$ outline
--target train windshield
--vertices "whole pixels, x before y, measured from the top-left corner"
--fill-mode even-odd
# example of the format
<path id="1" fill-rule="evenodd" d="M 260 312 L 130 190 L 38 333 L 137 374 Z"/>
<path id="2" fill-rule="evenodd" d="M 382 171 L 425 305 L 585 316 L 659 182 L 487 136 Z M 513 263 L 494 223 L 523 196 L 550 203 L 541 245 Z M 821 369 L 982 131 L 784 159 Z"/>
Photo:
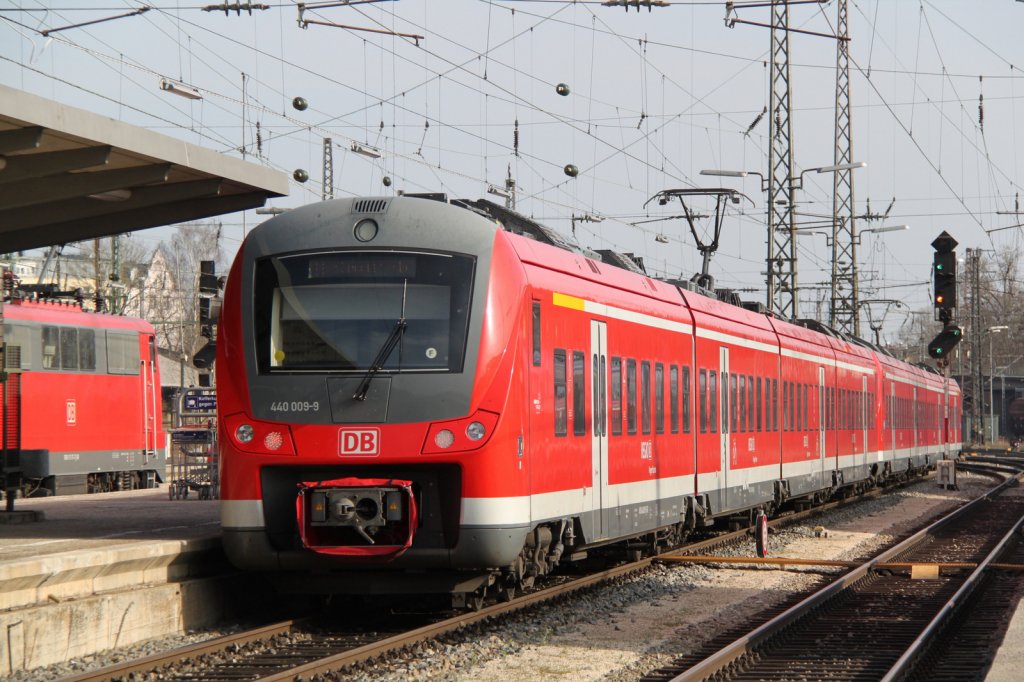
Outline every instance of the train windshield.
<path id="1" fill-rule="evenodd" d="M 258 366 L 261 373 L 288 371 L 368 371 L 400 319 L 407 325 L 381 368 L 385 371 L 462 371 L 475 263 L 473 257 L 419 252 L 330 252 L 267 258 L 256 263 L 254 314 Z"/>

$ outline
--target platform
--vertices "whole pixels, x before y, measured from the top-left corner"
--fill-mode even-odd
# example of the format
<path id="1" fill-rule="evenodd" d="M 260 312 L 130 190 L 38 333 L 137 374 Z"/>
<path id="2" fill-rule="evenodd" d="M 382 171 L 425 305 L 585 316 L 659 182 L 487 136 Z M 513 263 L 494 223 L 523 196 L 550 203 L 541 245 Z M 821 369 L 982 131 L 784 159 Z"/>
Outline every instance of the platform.
<path id="1" fill-rule="evenodd" d="M 221 550 L 218 500 L 190 500 L 170 501 L 166 486 L 157 489 L 62 497 L 17 499 L 15 510 L 40 512 L 44 518 L 37 522 L 0 525 L 0 626 L 7 636 L 6 646 L 0 646 L 0 676 L 139 641 L 212 624 L 223 613 L 224 583 L 231 571 Z"/>

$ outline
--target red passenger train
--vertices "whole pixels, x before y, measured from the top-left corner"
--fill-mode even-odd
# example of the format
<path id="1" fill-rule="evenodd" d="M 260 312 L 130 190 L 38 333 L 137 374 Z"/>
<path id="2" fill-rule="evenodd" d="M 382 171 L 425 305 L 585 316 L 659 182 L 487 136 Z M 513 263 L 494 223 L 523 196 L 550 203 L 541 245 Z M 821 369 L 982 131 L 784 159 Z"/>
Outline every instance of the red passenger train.
<path id="1" fill-rule="evenodd" d="M 5 297 L 0 313 L 6 347 L 6 381 L 2 384 L 3 472 L 11 490 L 21 489 L 23 495 L 66 494 L 155 487 L 166 471 L 166 447 L 161 415 L 161 395 L 154 329 L 142 319 L 84 311 L 79 303 L 42 300 L 22 295 L 16 288 Z"/>
<path id="2" fill-rule="evenodd" d="M 486 201 L 444 201 L 407 196 L 336 200 L 295 209 L 264 223 L 248 236 L 229 274 L 219 329 L 217 372 L 222 465 L 222 525 L 226 552 L 239 567 L 271 572 L 292 589 L 359 593 L 441 591 L 464 595 L 491 588 L 511 593 L 554 567 L 622 539 L 641 537 L 653 547 L 720 520 L 746 523 L 756 511 L 773 512 L 786 503 L 805 504 L 923 470 L 960 450 L 960 392 L 952 381 L 946 393 L 941 376 L 811 322 L 795 324 L 697 292 L 689 283 L 659 281 L 619 254 L 582 252 L 542 226 Z"/>

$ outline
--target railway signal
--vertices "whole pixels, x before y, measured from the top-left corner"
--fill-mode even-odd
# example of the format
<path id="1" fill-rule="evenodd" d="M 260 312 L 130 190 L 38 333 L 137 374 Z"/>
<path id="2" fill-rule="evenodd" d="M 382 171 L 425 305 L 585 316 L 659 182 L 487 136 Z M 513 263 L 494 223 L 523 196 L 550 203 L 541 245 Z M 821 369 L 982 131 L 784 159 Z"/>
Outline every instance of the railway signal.
<path id="1" fill-rule="evenodd" d="M 938 360 L 948 357 L 954 347 L 959 343 L 962 338 L 962 329 L 957 325 L 950 323 L 946 323 L 943 329 L 928 345 L 928 352 L 931 357 Z"/>
<path id="2" fill-rule="evenodd" d="M 935 251 L 933 265 L 933 303 L 942 321 L 947 322 L 952 321 L 952 312 L 956 307 L 957 264 L 955 248 L 958 242 L 945 231 L 931 243 Z"/>
<path id="3" fill-rule="evenodd" d="M 216 326 L 219 318 L 220 304 L 219 292 L 223 286 L 222 279 L 216 275 L 215 261 L 209 260 L 201 260 L 200 265 L 199 292 L 198 305 L 200 329 L 200 335 L 210 340 L 193 355 L 193 365 L 201 370 L 210 369 L 216 357 Z"/>

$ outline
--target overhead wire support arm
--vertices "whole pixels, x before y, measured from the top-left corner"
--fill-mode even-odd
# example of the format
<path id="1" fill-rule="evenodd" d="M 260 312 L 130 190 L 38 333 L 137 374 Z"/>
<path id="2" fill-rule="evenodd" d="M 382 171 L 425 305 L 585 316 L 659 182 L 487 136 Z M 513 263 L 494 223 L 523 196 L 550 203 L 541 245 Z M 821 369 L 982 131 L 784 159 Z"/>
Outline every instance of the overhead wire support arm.
<path id="1" fill-rule="evenodd" d="M 741 19 L 736 16 L 736 9 L 742 9 L 768 7 L 783 5 L 787 6 L 803 4 L 825 4 L 831 0 L 790 0 L 781 2 L 767 2 L 743 4 L 737 7 L 735 2 L 726 2 L 726 14 L 725 23 L 727 27 L 732 28 L 737 24 L 741 24 L 767 28 L 777 28 L 783 31 L 833 39 L 841 41 L 849 41 L 849 36 L 838 35 L 793 28 L 788 26 L 781 27 L 766 23 Z"/>
<path id="2" fill-rule="evenodd" d="M 97 24 L 124 18 L 140 15 L 149 11 L 152 8 L 147 6 L 124 14 L 79 23 L 47 30 L 40 31 L 40 35 L 48 38 L 50 34 L 58 32 Z"/>
<path id="3" fill-rule="evenodd" d="M 347 6 L 359 4 L 375 4 L 384 0 L 359 0 L 351 2 L 339 2 L 312 4 L 313 5 L 301 3 L 297 5 L 298 11 L 298 18 L 297 22 L 300 28 L 306 29 L 311 25 L 316 25 L 393 36 L 412 39 L 418 48 L 420 40 L 424 40 L 425 36 L 417 34 L 397 32 L 385 29 L 379 29 L 341 24 L 324 21 L 305 19 L 305 12 L 310 9 L 322 9 Z"/>

